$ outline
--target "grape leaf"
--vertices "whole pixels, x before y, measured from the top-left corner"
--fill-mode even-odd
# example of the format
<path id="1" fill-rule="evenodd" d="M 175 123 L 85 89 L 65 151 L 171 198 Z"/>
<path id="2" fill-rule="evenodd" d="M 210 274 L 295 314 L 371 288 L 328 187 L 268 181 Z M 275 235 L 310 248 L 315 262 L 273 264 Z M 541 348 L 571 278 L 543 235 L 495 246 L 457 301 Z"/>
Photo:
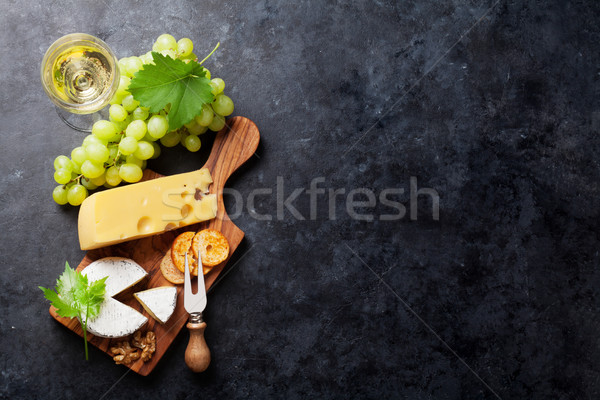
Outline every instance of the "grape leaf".
<path id="1" fill-rule="evenodd" d="M 41 287 L 40 288 L 44 293 L 45 298 L 49 300 L 53 306 L 57 309 L 57 314 L 61 316 L 71 318 L 79 316 L 79 311 L 77 307 L 73 307 L 71 303 L 63 300 L 54 290 Z"/>
<path id="2" fill-rule="evenodd" d="M 100 307 L 104 300 L 105 286 L 106 277 L 88 284 L 88 280 L 86 276 L 71 268 L 67 262 L 65 265 L 65 269 L 57 281 L 55 290 L 39 287 L 43 291 L 45 298 L 49 300 L 56 309 L 56 313 L 60 316 L 70 318 L 78 317 L 84 334 L 85 349 L 86 361 L 88 358 L 86 330 L 88 319 L 92 318 L 98 315 Z"/>
<path id="3" fill-rule="evenodd" d="M 184 62 L 178 59 L 174 59 L 156 52 L 152 52 L 154 64 L 147 64 L 140 71 L 136 72 L 128 87 L 128 91 L 139 101 L 141 106 L 149 108 L 150 112 L 157 113 L 170 103 L 170 108 L 168 113 L 169 129 L 174 130 L 191 121 L 196 115 L 200 114 L 203 104 L 210 104 L 214 99 L 211 89 L 210 81 L 206 76 L 206 71 L 201 65 L 194 61 Z"/>

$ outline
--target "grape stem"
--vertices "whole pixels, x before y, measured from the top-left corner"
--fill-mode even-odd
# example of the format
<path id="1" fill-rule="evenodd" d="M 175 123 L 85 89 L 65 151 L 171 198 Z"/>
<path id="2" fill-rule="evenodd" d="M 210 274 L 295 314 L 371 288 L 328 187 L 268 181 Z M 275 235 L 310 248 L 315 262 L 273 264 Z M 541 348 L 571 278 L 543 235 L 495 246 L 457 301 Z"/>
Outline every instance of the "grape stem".
<path id="1" fill-rule="evenodd" d="M 200 60 L 199 64 L 202 65 L 204 61 L 205 61 L 217 50 L 220 45 L 220 42 L 218 42 L 214 49 L 201 61 Z"/>
<path id="2" fill-rule="evenodd" d="M 80 179 L 84 177 L 83 174 L 81 174 L 76 177 L 70 180 L 70 181 L 63 185 L 63 188 L 66 189 L 66 188 L 70 183 L 75 182 L 79 183 Z"/>

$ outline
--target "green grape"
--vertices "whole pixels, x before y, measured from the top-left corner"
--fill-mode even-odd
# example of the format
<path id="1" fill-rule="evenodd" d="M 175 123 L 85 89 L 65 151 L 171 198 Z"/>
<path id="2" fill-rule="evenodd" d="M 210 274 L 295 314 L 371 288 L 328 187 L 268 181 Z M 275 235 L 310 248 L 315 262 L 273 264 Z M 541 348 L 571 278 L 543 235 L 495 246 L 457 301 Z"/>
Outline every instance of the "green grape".
<path id="1" fill-rule="evenodd" d="M 86 153 L 87 159 L 95 163 L 101 164 L 107 161 L 109 157 L 110 153 L 108 149 L 105 145 L 96 143 L 91 143 L 84 148 Z"/>
<path id="2" fill-rule="evenodd" d="M 97 186 L 98 187 L 104 185 L 104 184 L 106 181 L 105 173 L 98 177 L 90 179 L 90 182 Z"/>
<path id="3" fill-rule="evenodd" d="M 137 57 L 133 56 L 132 57 L 128 57 L 121 60 L 118 62 L 121 64 L 125 67 L 125 74 L 129 77 L 133 77 L 136 72 L 143 68 L 143 63 L 141 59 Z"/>
<path id="4" fill-rule="evenodd" d="M 189 133 L 187 130 L 180 130 L 179 133 L 179 142 L 184 148 L 185 146 L 185 138 L 191 135 Z"/>
<path id="5" fill-rule="evenodd" d="M 127 120 L 129 119 L 127 117 L 125 120 L 117 122 L 115 121 L 111 121 L 115 127 L 116 133 L 107 141 L 112 142 L 120 140 L 120 134 L 125 130 L 129 123 Z"/>
<path id="6" fill-rule="evenodd" d="M 124 61 L 126 59 L 124 58 L 121 59 L 117 61 L 119 62 L 117 63 L 120 74 L 120 76 L 125 76 L 127 73 L 127 68 Z"/>
<path id="7" fill-rule="evenodd" d="M 52 195 L 55 202 L 60 205 L 64 205 L 68 203 L 67 192 L 67 188 L 63 185 L 59 185 L 54 188 Z"/>
<path id="8" fill-rule="evenodd" d="M 136 157 L 141 160 L 145 160 L 149 159 L 153 156 L 154 152 L 154 148 L 150 142 L 144 141 L 139 141 L 138 143 L 138 147 L 134 153 L 132 154 Z"/>
<path id="9" fill-rule="evenodd" d="M 196 152 L 200 149 L 201 145 L 201 141 L 199 137 L 194 135 L 188 135 L 184 140 L 184 146 L 191 152 Z"/>
<path id="10" fill-rule="evenodd" d="M 136 155 L 131 154 L 131 155 L 126 156 L 125 163 L 129 164 L 133 164 L 138 166 L 141 168 L 143 164 L 143 160 L 140 159 L 135 156 Z"/>
<path id="11" fill-rule="evenodd" d="M 134 164 L 126 163 L 120 166 L 119 175 L 121 178 L 123 180 L 130 183 L 138 182 L 142 178 L 143 172 L 139 165 Z"/>
<path id="12" fill-rule="evenodd" d="M 153 58 L 151 52 L 151 50 L 143 55 L 142 54 L 139 58 L 142 62 L 144 64 L 149 64 L 153 63 Z"/>
<path id="13" fill-rule="evenodd" d="M 158 115 L 153 115 L 149 120 L 147 126 L 148 133 L 155 139 L 159 139 L 163 137 L 167 132 L 169 125 L 167 120 L 164 116 Z"/>
<path id="14" fill-rule="evenodd" d="M 193 61 L 197 61 L 198 60 L 196 55 L 193 53 L 188 54 L 190 55 L 185 56 L 181 56 L 178 58 L 186 63 L 193 60 Z"/>
<path id="15" fill-rule="evenodd" d="M 213 110 L 211 106 L 205 103 L 202 107 L 201 113 L 195 117 L 195 120 L 199 125 L 204 126 L 209 126 L 211 123 L 213 119 L 214 114 Z"/>
<path id="16" fill-rule="evenodd" d="M 164 50 L 172 49 L 173 50 L 177 50 L 177 41 L 172 35 L 164 33 L 166 34 L 162 34 L 158 37 L 153 45 L 152 50 L 156 52 L 160 52 Z"/>
<path id="17" fill-rule="evenodd" d="M 144 107 L 137 107 L 133 112 L 132 114 L 133 120 L 145 120 L 149 117 L 149 112 L 148 108 Z"/>
<path id="18" fill-rule="evenodd" d="M 211 79 L 211 73 L 207 68 L 203 67 L 203 71 L 205 72 L 205 76 L 207 79 Z"/>
<path id="19" fill-rule="evenodd" d="M 104 173 L 105 169 L 103 165 L 98 163 L 95 163 L 89 160 L 86 160 L 81 166 L 81 171 L 84 176 L 89 179 L 95 178 L 98 177 Z"/>
<path id="20" fill-rule="evenodd" d="M 89 144 L 94 143 L 101 144 L 106 146 L 109 142 L 106 140 L 100 139 L 96 136 L 92 134 L 91 134 L 87 136 L 86 136 L 83 141 L 82 143 L 82 147 L 86 148 Z"/>
<path id="21" fill-rule="evenodd" d="M 225 87 L 225 84 L 222 78 L 215 78 L 211 80 L 210 84 L 212 88 L 212 92 L 215 96 L 219 94 L 220 93 L 222 93 Z"/>
<path id="22" fill-rule="evenodd" d="M 134 95 L 128 95 L 123 99 L 122 103 L 123 107 L 126 111 L 131 112 L 136 109 L 139 105 L 139 101 L 135 100 L 133 96 Z"/>
<path id="23" fill-rule="evenodd" d="M 97 138 L 103 141 L 106 141 L 113 137 L 117 132 L 117 127 L 112 122 L 105 120 L 99 120 L 93 124 L 92 129 L 92 135 Z M 117 105 L 113 105 L 109 108 L 112 110 Z"/>
<path id="24" fill-rule="evenodd" d="M 75 147 L 71 152 L 71 159 L 72 159 L 74 163 L 81 165 L 87 158 L 86 151 L 85 153 L 85 148 L 81 146 L 77 147 Z"/>
<path id="25" fill-rule="evenodd" d="M 98 187 L 98 185 L 94 184 L 91 179 L 83 178 L 80 180 L 80 184 L 85 187 L 88 191 L 91 190 L 97 189 Z"/>
<path id="26" fill-rule="evenodd" d="M 215 113 L 224 116 L 228 116 L 233 112 L 234 108 L 234 104 L 232 100 L 227 96 L 223 94 L 218 94 L 212 104 L 212 107 Z"/>
<path id="27" fill-rule="evenodd" d="M 144 141 L 151 142 L 156 141 L 157 139 L 152 137 L 147 131 L 146 133 L 142 139 L 140 139 Z"/>
<path id="28" fill-rule="evenodd" d="M 119 142 L 119 149 L 121 153 L 121 154 L 126 155 L 132 154 L 136 150 L 138 145 L 136 139 L 128 136 L 128 137 L 121 138 L 123 139 Z"/>
<path id="29" fill-rule="evenodd" d="M 124 75 L 122 75 L 121 74 L 118 88 L 116 92 L 116 95 L 121 95 L 124 97 L 130 94 L 127 90 L 131 80 L 130 78 Z"/>
<path id="30" fill-rule="evenodd" d="M 207 127 L 211 130 L 217 132 L 221 130 L 225 125 L 225 119 L 224 117 L 217 114 L 216 114 L 213 119 L 212 123 Z"/>
<path id="31" fill-rule="evenodd" d="M 152 155 L 151 159 L 155 159 L 159 157 L 161 153 L 161 148 L 159 144 L 155 142 L 151 142 L 152 145 L 154 149 L 153 157 Z"/>
<path id="32" fill-rule="evenodd" d="M 60 168 L 54 172 L 54 180 L 59 184 L 63 184 L 63 185 L 67 183 L 71 180 L 71 171 L 66 169 Z"/>
<path id="33" fill-rule="evenodd" d="M 200 135 L 204 133 L 208 130 L 208 127 L 206 126 L 202 126 L 197 123 L 190 127 L 188 127 L 188 132 L 192 135 L 196 135 L 196 136 Z"/>
<path id="34" fill-rule="evenodd" d="M 127 127 L 133 120 L 133 116 L 130 114 L 128 114 L 124 121 L 118 122 L 113 122 L 116 128 L 117 132 L 117 134 L 110 139 L 110 141 L 115 142 L 116 142 L 120 141 L 120 137 L 122 132 L 124 132 Z"/>
<path id="35" fill-rule="evenodd" d="M 164 135 L 160 140 L 161 144 L 166 147 L 173 147 L 177 145 L 180 141 L 181 137 L 180 133 L 177 131 L 172 131 Z"/>
<path id="36" fill-rule="evenodd" d="M 81 174 L 81 165 L 73 161 L 73 168 L 72 173 L 76 174 L 77 175 Z"/>
<path id="37" fill-rule="evenodd" d="M 70 171 L 73 169 L 73 165 L 72 161 L 68 157 L 64 155 L 59 155 L 61 156 L 56 157 L 53 164 L 55 169 L 56 170 L 60 169 L 64 169 Z"/>
<path id="38" fill-rule="evenodd" d="M 160 55 L 161 54 L 164 56 L 169 57 L 173 59 L 175 59 L 177 58 L 177 54 L 176 54 L 175 50 L 167 49 L 169 50 L 164 50 L 160 51 Z"/>
<path id="39" fill-rule="evenodd" d="M 130 123 L 126 129 L 125 133 L 127 137 L 131 137 L 138 141 L 142 139 L 146 133 L 147 129 L 146 123 L 141 120 L 135 120 Z"/>
<path id="40" fill-rule="evenodd" d="M 108 161 L 109 163 L 113 163 L 116 159 L 119 153 L 118 145 L 112 145 L 108 147 L 109 151 L 109 156 Z"/>
<path id="41" fill-rule="evenodd" d="M 114 104 L 110 106 L 109 111 L 110 120 L 113 122 L 121 122 L 125 120 L 127 116 L 127 112 L 123 107 L 123 106 L 118 104 Z"/>
<path id="42" fill-rule="evenodd" d="M 67 196 L 68 203 L 74 206 L 78 206 L 84 201 L 88 194 L 88 192 L 86 188 L 80 184 L 75 184 L 68 189 Z"/>
<path id="43" fill-rule="evenodd" d="M 113 105 L 114 104 L 121 104 L 121 103 L 123 99 L 126 95 L 127 93 L 125 92 L 123 93 L 118 93 L 120 94 L 115 93 L 109 103 L 109 104 Z"/>
<path id="44" fill-rule="evenodd" d="M 177 43 L 177 52 L 180 57 L 184 57 L 188 56 L 192 53 L 193 49 L 193 43 L 191 39 L 187 38 L 181 38 Z"/>
<path id="45" fill-rule="evenodd" d="M 105 176 L 106 183 L 110 185 L 111 186 L 117 186 L 121 183 L 122 179 L 119 175 L 119 167 L 114 166 L 110 166 L 106 171 Z"/>

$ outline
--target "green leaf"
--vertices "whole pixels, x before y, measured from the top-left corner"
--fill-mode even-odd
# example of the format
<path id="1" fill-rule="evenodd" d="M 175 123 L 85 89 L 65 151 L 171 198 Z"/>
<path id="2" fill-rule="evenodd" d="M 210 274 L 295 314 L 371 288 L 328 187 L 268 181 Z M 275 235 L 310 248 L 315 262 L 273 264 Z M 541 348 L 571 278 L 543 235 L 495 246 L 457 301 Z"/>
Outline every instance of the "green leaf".
<path id="1" fill-rule="evenodd" d="M 41 287 L 39 287 L 44 293 L 45 298 L 49 300 L 53 306 L 57 309 L 56 311 L 58 315 L 62 317 L 72 318 L 78 316 L 78 309 L 71 306 L 71 304 L 64 301 L 61 298 L 54 290 Z"/>
<path id="2" fill-rule="evenodd" d="M 93 318 L 99 314 L 100 307 L 104 300 L 105 286 L 105 282 L 107 278 L 106 277 L 99 280 L 95 281 L 88 287 L 87 296 L 88 311 L 87 318 Z"/>
<path id="3" fill-rule="evenodd" d="M 88 284 L 88 280 L 86 276 L 71 268 L 68 263 L 65 263 L 65 269 L 57 281 L 56 290 L 49 289 L 39 286 L 45 296 L 57 310 L 56 311 L 59 316 L 71 318 L 80 317 L 80 324 L 84 333 L 84 341 L 86 338 L 87 320 L 98 315 L 101 305 L 104 300 L 106 277 Z M 86 361 L 87 359 L 87 340 L 85 343 Z"/>
<path id="4" fill-rule="evenodd" d="M 139 102 L 141 106 L 149 108 L 150 112 L 156 113 L 163 109 L 169 104 L 171 105 L 168 116 L 170 130 L 175 130 L 189 122 L 200 113 L 203 104 L 209 104 L 214 100 L 209 79 L 205 77 L 206 72 L 202 66 L 194 61 L 186 63 L 178 59 L 174 59 L 156 52 L 152 52 L 154 64 L 148 64 L 135 74 L 129 85 L 128 90 Z"/>
<path id="5" fill-rule="evenodd" d="M 71 303 L 75 301 L 75 292 L 80 285 L 78 277 L 76 271 L 70 268 L 70 267 L 67 261 L 65 264 L 65 269 L 57 281 L 56 289 L 57 293 L 60 293 L 62 299 L 66 302 Z"/>

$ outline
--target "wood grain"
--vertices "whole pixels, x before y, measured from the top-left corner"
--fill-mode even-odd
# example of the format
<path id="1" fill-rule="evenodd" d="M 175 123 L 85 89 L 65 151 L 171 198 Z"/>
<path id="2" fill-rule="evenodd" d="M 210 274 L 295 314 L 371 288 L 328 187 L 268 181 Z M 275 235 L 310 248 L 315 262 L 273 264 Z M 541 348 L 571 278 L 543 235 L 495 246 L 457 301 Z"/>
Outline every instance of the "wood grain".
<path id="1" fill-rule="evenodd" d="M 252 156 L 256 150 L 260 139 L 259 131 L 252 121 L 243 117 L 235 117 L 228 120 L 225 128 L 217 133 L 209 158 L 204 166 L 210 170 L 214 182 L 210 187 L 210 193 L 216 193 L 218 206 L 217 215 L 214 219 L 161 234 L 88 251 L 76 270 L 81 270 L 94 261 L 103 257 L 116 256 L 131 258 L 139 264 L 149 273 L 149 277 L 137 285 L 134 290 L 163 286 L 175 286 L 164 278 L 160 270 L 160 262 L 176 236 L 184 231 L 197 231 L 208 228 L 219 230 L 227 237 L 230 245 L 229 257 L 222 263 L 214 267 L 205 277 L 206 290 L 211 287 L 244 237 L 244 232 L 237 227 L 229 218 L 224 207 L 222 197 L 224 185 L 231 174 Z M 188 320 L 188 314 L 183 307 L 183 285 L 176 285 L 178 289 L 177 305 L 174 313 L 166 324 L 162 325 L 152 318 L 132 296 L 133 290 L 117 296 L 119 300 L 144 314 L 148 318 L 148 322 L 141 331 L 153 330 L 157 338 L 156 352 L 151 360 L 145 363 L 139 360 L 128 367 L 141 375 L 149 375 Z M 108 354 L 109 348 L 117 342 L 124 339 L 110 339 L 98 337 L 88 333 L 88 342 Z M 77 319 L 64 318 L 57 315 L 54 308 L 50 306 L 50 314 L 59 322 L 79 335 L 84 336 Z M 162 176 L 150 170 L 145 170 L 143 180 L 155 179 Z M 180 361 L 185 362 L 183 353 Z"/>

